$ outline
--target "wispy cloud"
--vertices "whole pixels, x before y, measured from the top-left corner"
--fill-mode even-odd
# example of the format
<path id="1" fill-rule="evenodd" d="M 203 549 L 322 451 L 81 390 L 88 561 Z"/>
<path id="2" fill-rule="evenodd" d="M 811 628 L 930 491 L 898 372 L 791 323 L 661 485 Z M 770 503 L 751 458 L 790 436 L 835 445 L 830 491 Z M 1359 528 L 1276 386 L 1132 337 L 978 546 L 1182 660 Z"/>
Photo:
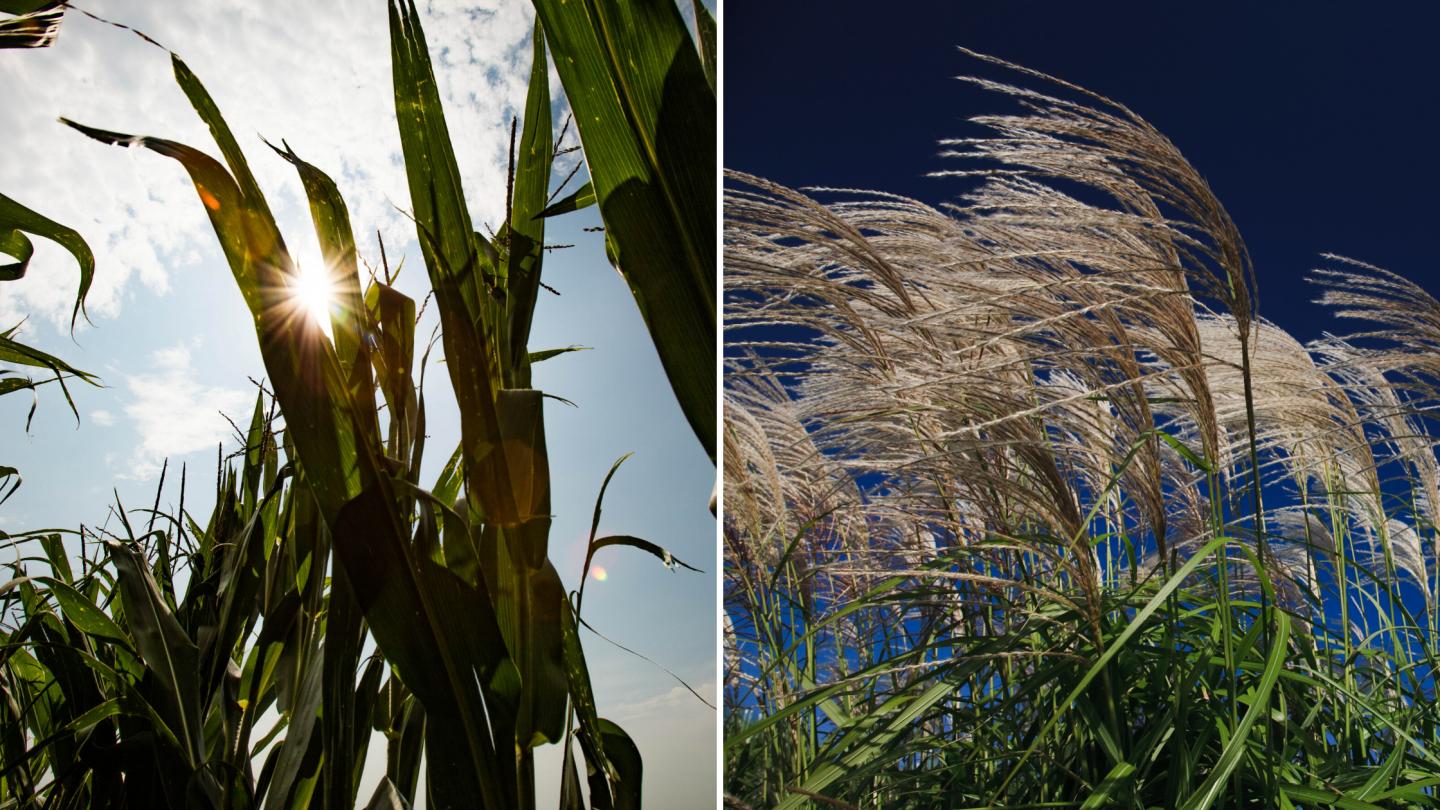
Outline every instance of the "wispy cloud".
<path id="1" fill-rule="evenodd" d="M 667 691 L 638 701 L 617 703 L 605 708 L 607 715 L 620 719 L 631 719 L 635 720 L 648 719 L 658 720 L 672 716 L 676 712 L 714 715 L 714 710 L 704 705 L 687 688 L 677 685 Z M 695 691 L 718 703 L 718 692 L 713 681 L 694 685 Z"/>
<path id="2" fill-rule="evenodd" d="M 111 412 L 105 409 L 96 409 L 91 412 L 91 419 L 97 426 L 104 427 L 112 427 L 115 423 L 115 417 Z"/>
<path id="3" fill-rule="evenodd" d="M 232 429 L 222 413 L 238 414 L 248 406 L 251 397 L 243 391 L 205 385 L 197 380 L 188 346 L 179 345 L 152 353 L 150 371 L 132 376 L 124 382 L 130 397 L 123 410 L 136 430 L 138 442 L 128 477 L 147 478 L 155 474 L 164 460 L 203 450 L 210 450 L 229 435 Z"/>

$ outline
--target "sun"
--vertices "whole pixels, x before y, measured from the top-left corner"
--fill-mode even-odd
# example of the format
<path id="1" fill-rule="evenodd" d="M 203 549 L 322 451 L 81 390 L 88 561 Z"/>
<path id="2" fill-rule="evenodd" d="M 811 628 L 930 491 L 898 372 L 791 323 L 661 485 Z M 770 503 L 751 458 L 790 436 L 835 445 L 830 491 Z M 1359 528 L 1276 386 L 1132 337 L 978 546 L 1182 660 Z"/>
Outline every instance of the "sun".
<path id="1" fill-rule="evenodd" d="M 328 335 L 330 331 L 331 308 L 336 303 L 336 292 L 325 263 L 317 259 L 297 263 L 297 273 L 290 281 L 290 294 L 297 310 L 319 325 Z"/>

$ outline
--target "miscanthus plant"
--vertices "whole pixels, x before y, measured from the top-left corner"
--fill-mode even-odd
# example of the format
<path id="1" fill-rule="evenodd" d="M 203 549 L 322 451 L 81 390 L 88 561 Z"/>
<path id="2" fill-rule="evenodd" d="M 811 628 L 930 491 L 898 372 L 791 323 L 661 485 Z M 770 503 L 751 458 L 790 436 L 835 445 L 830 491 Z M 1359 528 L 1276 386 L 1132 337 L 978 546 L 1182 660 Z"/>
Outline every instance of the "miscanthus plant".
<path id="1" fill-rule="evenodd" d="M 429 353 L 415 335 L 417 303 L 395 289 L 388 266 L 363 283 L 347 208 L 331 178 L 284 146 L 268 157 L 292 163 L 303 184 L 332 290 L 328 335 L 297 294 L 300 275 L 244 152 L 198 77 L 173 54 L 174 77 L 211 133 L 221 159 L 174 141 L 64 123 L 102 143 L 143 148 L 180 162 L 192 181 L 251 314 L 273 395 L 258 399 L 238 468 L 221 464 L 212 518 L 202 526 L 185 511 L 149 510 L 142 527 L 117 503 L 115 531 L 81 531 L 78 560 L 53 532 L 16 534 L 6 544 L 21 554 L 0 594 L 0 806 L 93 807 L 406 807 L 423 797 L 430 807 L 534 808 L 536 747 L 562 744 L 561 807 L 634 808 L 641 804 L 642 755 L 623 729 L 598 714 L 581 645 L 581 594 L 568 594 L 549 556 L 550 482 L 542 392 L 532 387 L 531 367 L 566 350 L 531 351 L 528 340 L 542 273 L 546 218 L 595 204 L 605 224 L 609 258 L 632 286 L 678 399 L 713 456 L 713 395 L 713 349 L 713 232 L 697 228 L 714 206 L 713 21 L 697 7 L 701 43 L 693 42 L 672 2 L 539 1 L 523 126 L 516 126 L 510 181 L 504 190 L 506 221 L 487 237 L 470 218 L 417 8 L 407 0 L 388 3 L 396 109 L 417 237 L 440 320 L 446 370 L 460 408 L 461 439 L 435 481 L 420 481 L 426 434 L 423 380 Z M 556 202 L 569 178 L 551 178 L 557 153 L 546 59 L 547 31 L 553 31 L 556 66 L 574 109 L 591 182 Z M 626 545 L 680 565 L 665 549 L 637 537 L 595 537 L 610 470 L 596 499 L 587 559 L 605 546 Z M 385 776 L 369 798 L 357 793 L 372 730 L 387 737 Z"/>
<path id="2" fill-rule="evenodd" d="M 1313 278 L 1334 317 L 1358 320 L 1360 333 L 1302 344 L 1257 314 L 1257 279 L 1239 232 L 1200 175 L 1162 134 L 1121 104 L 1010 64 L 1016 83 L 972 80 L 1019 103 L 1019 113 L 974 118 L 989 134 L 945 144 L 973 191 L 957 205 L 940 207 L 880 192 L 794 190 L 734 171 L 727 175 L 724 242 L 727 363 L 724 395 L 726 800 L 734 807 L 1419 807 L 1440 804 L 1440 714 L 1434 699 L 1439 587 L 1435 520 L 1440 494 L 1433 411 L 1440 397 L 1440 302 L 1396 274 L 1333 256 Z"/>

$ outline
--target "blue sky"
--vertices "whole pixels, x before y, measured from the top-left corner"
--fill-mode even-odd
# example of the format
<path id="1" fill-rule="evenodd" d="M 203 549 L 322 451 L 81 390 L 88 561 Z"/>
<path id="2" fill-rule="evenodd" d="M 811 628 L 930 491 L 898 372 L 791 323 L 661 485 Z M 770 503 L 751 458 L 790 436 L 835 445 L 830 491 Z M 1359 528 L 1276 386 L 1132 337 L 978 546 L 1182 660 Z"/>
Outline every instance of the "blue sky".
<path id="1" fill-rule="evenodd" d="M 204 515 L 213 485 L 216 443 L 234 444 L 222 413 L 244 423 L 263 369 L 248 315 L 189 182 L 177 164 L 154 154 L 99 145 L 55 122 L 60 115 L 103 128 L 172 138 L 215 153 L 212 142 L 172 79 L 167 55 L 132 36 L 71 12 L 56 46 L 48 51 L 0 53 L 0 80 L 8 99 L 0 110 L 0 188 L 22 202 L 81 231 L 98 256 L 90 326 L 66 329 L 77 273 L 64 251 L 41 241 L 26 280 L 0 285 L 0 325 L 26 320 L 24 339 L 102 377 L 105 388 L 73 387 L 81 418 L 78 428 L 54 386 L 45 388 L 29 435 L 23 429 L 28 397 L 0 398 L 0 463 L 20 468 L 25 484 L 0 510 L 0 531 L 104 522 L 114 489 L 128 507 L 149 507 L 162 461 L 172 464 L 162 503 L 176 503 L 179 464 L 189 468 L 186 508 Z M 530 345 L 537 349 L 579 344 L 594 350 L 562 356 L 536 366 L 535 386 L 578 404 L 545 403 L 555 510 L 550 553 L 570 588 L 578 585 L 591 509 L 602 478 L 615 458 L 633 451 L 608 492 L 601 532 L 650 538 L 708 573 L 668 572 L 647 555 L 611 547 L 596 557 L 609 576 L 586 587 L 586 619 L 618 641 L 655 658 L 705 694 L 715 695 L 715 524 L 707 508 L 715 470 L 678 410 L 627 286 L 605 259 L 601 235 L 582 231 L 601 224 L 593 210 L 554 222 L 546 241 L 576 245 L 546 257 L 545 281 L 561 295 L 542 294 Z M 399 286 L 419 302 L 428 287 L 411 225 L 396 209 L 409 206 L 393 113 L 385 3 L 216 2 L 170 6 L 94 0 L 85 9 L 137 27 L 177 51 L 206 84 L 236 133 L 300 263 L 318 253 L 298 177 L 257 138 L 287 139 L 299 155 L 333 175 L 348 203 L 362 259 L 378 265 L 375 230 L 382 232 L 392 266 L 405 257 Z M 530 5 L 521 1 L 421 9 L 473 217 L 494 227 L 501 221 L 509 119 L 521 107 L 529 63 Z M 590 635 L 585 642 L 601 711 L 627 728 L 645 756 L 645 800 L 652 807 L 688 806 L 715 796 L 715 716 L 662 671 Z M 428 465 L 422 479 L 432 479 L 458 438 L 458 421 L 437 346 L 427 377 Z M 555 784 L 542 762 L 540 802 L 551 805 Z M 436 318 L 430 307 L 416 334 L 428 336 Z"/>

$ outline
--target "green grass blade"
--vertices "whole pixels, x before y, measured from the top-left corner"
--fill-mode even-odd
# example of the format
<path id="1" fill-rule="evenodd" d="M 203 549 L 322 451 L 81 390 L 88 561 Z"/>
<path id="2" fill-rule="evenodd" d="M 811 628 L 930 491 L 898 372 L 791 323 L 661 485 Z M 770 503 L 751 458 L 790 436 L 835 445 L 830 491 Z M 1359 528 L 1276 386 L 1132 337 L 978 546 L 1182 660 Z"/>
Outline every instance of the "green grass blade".
<path id="1" fill-rule="evenodd" d="M 1067 711 L 1071 703 L 1077 699 L 1132 637 L 1138 632 L 1165 601 L 1200 564 L 1229 542 L 1229 538 L 1221 537 L 1209 542 L 1176 570 L 1145 606 L 1134 614 L 1125 630 L 1115 638 L 1063 700 L 1058 702 L 1059 708 L 1044 725 L 990 797 L 991 804 L 997 801 L 1007 786 L 1038 748 L 1045 738 Z"/>
<path id="2" fill-rule="evenodd" d="M 1250 730 L 1260 718 L 1269 716 L 1269 701 L 1287 654 L 1290 628 L 1290 616 L 1283 612 L 1276 612 L 1276 632 L 1261 680 L 1249 708 L 1236 727 L 1231 730 L 1231 737 L 1204 783 L 1182 806 L 1182 810 L 1204 810 L 1214 803 L 1227 786 L 1227 781 L 1251 743 Z"/>
<path id="3" fill-rule="evenodd" d="M 1124 789 L 1129 783 L 1136 769 L 1134 765 L 1128 762 L 1122 762 L 1114 766 L 1102 782 L 1081 806 L 1079 810 L 1098 810 L 1108 805 L 1114 799 L 1117 792 Z"/>

